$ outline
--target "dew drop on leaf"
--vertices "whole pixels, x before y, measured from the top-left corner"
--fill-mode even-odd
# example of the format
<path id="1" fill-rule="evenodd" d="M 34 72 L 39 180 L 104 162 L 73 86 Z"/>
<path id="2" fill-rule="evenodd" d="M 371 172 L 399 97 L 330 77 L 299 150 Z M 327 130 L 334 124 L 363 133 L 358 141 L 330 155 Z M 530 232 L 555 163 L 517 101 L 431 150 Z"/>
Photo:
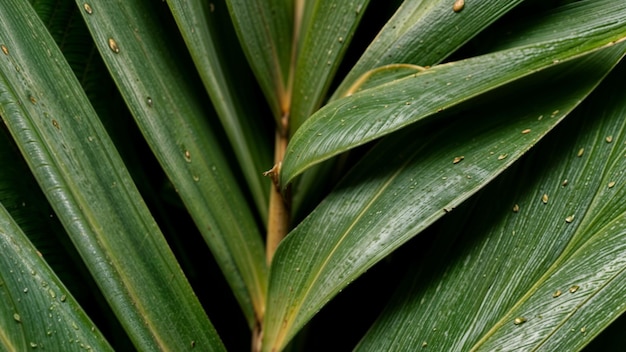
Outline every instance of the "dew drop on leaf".
<path id="1" fill-rule="evenodd" d="M 92 14 L 93 12 L 92 8 L 91 7 L 88 3 L 84 3 L 83 6 L 84 10 L 89 14 Z"/>
<path id="2" fill-rule="evenodd" d="M 465 4 L 464 1 L 465 0 L 456 0 L 453 5 L 453 11 L 455 12 L 459 12 L 463 9 Z"/>
<path id="3" fill-rule="evenodd" d="M 613 139 L 613 136 L 607 136 L 605 139 L 606 143 L 611 143 Z"/>
<path id="4" fill-rule="evenodd" d="M 108 41 L 109 48 L 115 53 L 119 53 L 120 51 L 120 50 L 117 43 L 116 42 L 113 38 L 109 38 Z"/>
<path id="5" fill-rule="evenodd" d="M 608 183 L 608 188 L 612 188 L 614 187 L 616 183 L 615 181 L 612 181 Z"/>
<path id="6" fill-rule="evenodd" d="M 514 324 L 516 325 L 520 325 L 526 322 L 527 320 L 527 319 L 523 317 L 519 317 L 514 319 Z"/>
<path id="7" fill-rule="evenodd" d="M 578 285 L 574 285 L 570 287 L 569 290 L 570 293 L 574 293 L 577 292 L 580 287 Z"/>
<path id="8" fill-rule="evenodd" d="M 558 290 L 554 292 L 553 297 L 553 298 L 557 298 L 558 297 L 562 294 L 561 290 Z"/>
<path id="9" fill-rule="evenodd" d="M 545 204 L 549 203 L 548 202 L 549 197 L 547 196 L 549 195 L 545 194 L 542 197 L 542 202 Z"/>
<path id="10" fill-rule="evenodd" d="M 4 45 L 2 45 L 0 46 L 2 51 L 5 55 L 9 55 L 9 53 L 8 48 Z"/>

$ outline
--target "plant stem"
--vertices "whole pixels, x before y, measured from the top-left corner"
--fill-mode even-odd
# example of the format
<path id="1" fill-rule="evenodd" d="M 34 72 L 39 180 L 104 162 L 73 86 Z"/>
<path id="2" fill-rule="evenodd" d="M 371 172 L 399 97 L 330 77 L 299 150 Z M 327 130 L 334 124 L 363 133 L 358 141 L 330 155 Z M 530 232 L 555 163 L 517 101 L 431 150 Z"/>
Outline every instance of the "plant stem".
<path id="1" fill-rule="evenodd" d="M 266 257 L 268 265 L 270 264 L 277 247 L 280 242 L 287 234 L 289 229 L 290 213 L 289 205 L 290 203 L 290 192 L 288 190 L 281 194 L 278 179 L 280 171 L 280 167 L 288 144 L 288 115 L 284 115 L 281 120 L 281 126 L 276 131 L 274 167 L 265 174 L 272 178 L 273 186 L 270 192 L 269 214 L 266 250 Z"/>

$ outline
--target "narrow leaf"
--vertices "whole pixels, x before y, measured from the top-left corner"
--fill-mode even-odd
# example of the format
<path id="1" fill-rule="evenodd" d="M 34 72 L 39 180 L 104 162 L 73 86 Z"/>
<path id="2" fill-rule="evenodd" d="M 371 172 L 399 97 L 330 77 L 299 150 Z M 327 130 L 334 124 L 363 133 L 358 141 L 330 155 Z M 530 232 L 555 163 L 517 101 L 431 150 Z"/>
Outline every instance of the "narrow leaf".
<path id="1" fill-rule="evenodd" d="M 296 18 L 300 17 L 303 7 L 303 1 L 259 0 L 226 0 L 228 5 L 235 28 L 244 51 L 271 108 L 277 123 L 280 124 L 280 118 L 288 111 L 290 103 L 290 89 L 292 84 L 293 70 L 292 65 L 295 52 L 294 43 L 297 34 L 293 32 L 299 28 L 299 23 L 294 23 Z"/>
<path id="2" fill-rule="evenodd" d="M 538 30 L 529 44 L 457 62 L 440 65 L 417 74 L 357 93 L 349 97 L 335 101 L 322 108 L 297 131 L 288 147 L 281 172 L 281 184 L 284 188 L 296 176 L 311 166 L 349 149 L 363 144 L 436 114 L 493 89 L 536 72 L 615 43 L 626 38 L 626 27 L 622 25 L 626 19 L 626 3 L 610 1 L 596 1 L 593 8 L 604 15 L 591 17 L 589 21 L 565 22 L 560 28 L 559 35 Z M 569 18 L 572 8 L 554 14 L 552 21 L 559 24 L 562 18 Z"/>
<path id="3" fill-rule="evenodd" d="M 593 54 L 520 82 L 486 101 L 459 115 L 465 117 L 447 121 L 435 134 L 429 126 L 404 130 L 381 141 L 350 173 L 336 188 L 283 242 L 279 247 L 271 269 L 265 336 L 266 348 L 280 348 L 324 305 L 344 287 L 400 245 L 449 212 L 507 168 L 549 131 L 590 92 L 623 55 L 624 45 Z M 558 86 L 562 93 L 558 96 L 537 93 L 554 91 Z M 592 64 L 596 69 L 590 72 L 579 70 Z M 518 99 L 519 95 L 533 97 L 532 102 Z"/>
<path id="4" fill-rule="evenodd" d="M 510 351 L 519 350 L 580 350 L 621 314 L 626 310 L 623 298 L 626 293 L 626 186 L 626 121 L 624 117 L 626 96 L 621 88 L 626 66 L 620 65 L 594 94 L 521 165 L 488 190 L 464 217 L 470 221 L 460 221 L 441 232 L 442 244 L 428 259 L 416 265 L 394 301 L 359 345 L 361 350 L 386 350 L 401 340 L 405 349 L 418 349 L 425 345 L 434 350 Z M 453 247 L 442 242 L 452 243 L 456 235 L 461 235 Z M 436 258 L 447 258 L 445 266 Z"/>
<path id="5" fill-rule="evenodd" d="M 142 200 L 120 158 L 63 56 L 27 1 L 9 0 L 0 3 L 0 9 L 4 16 L 0 26 L 0 114 L 28 163 L 31 170 L 106 298 L 138 349 L 175 349 L 192 344 L 211 350 L 223 350 L 221 342 L 185 278 L 161 233 Z"/>
<path id="6" fill-rule="evenodd" d="M 270 180 L 261 173 L 272 166 L 271 140 L 262 132 L 265 121 L 252 102 L 254 101 L 253 93 L 248 91 L 244 82 L 249 78 L 241 73 L 241 67 L 247 63 L 234 64 L 235 60 L 228 50 L 237 46 L 225 41 L 232 38 L 221 39 L 226 31 L 218 16 L 224 16 L 225 8 L 219 8 L 219 4 L 174 0 L 170 0 L 169 5 L 202 80 L 231 143 L 255 201 L 261 219 L 267 220 L 269 196 Z M 239 72 L 232 72 L 234 67 Z M 225 18 L 228 22 L 228 13 Z"/>
<path id="7" fill-rule="evenodd" d="M 0 258 L 0 297 L 3 302 L 0 306 L 0 347 L 6 351 L 24 351 L 34 349 L 41 349 L 69 351 L 78 351 L 89 349 L 100 351 L 114 351 L 102 335 L 47 264 L 11 217 L 2 204 L 0 204 L 0 247 L 2 251 Z"/>
<path id="8" fill-rule="evenodd" d="M 242 308 L 250 326 L 261 316 L 264 308 L 267 274 L 263 245 L 256 223 L 222 153 L 220 144 L 206 121 L 206 111 L 201 100 L 194 92 L 193 86 L 189 84 L 186 73 L 175 56 L 162 53 L 160 49 L 168 46 L 164 25 L 154 20 L 159 17 L 149 0 L 129 2 L 91 5 L 91 13 L 84 11 L 85 20 L 96 44 L 138 125 L 147 141 L 184 203 L 214 255 Z M 110 49 L 110 40 L 114 40 L 119 52 Z M 169 79 L 162 79 L 167 72 Z"/>
<path id="9" fill-rule="evenodd" d="M 365 73 L 377 67 L 400 63 L 430 66 L 437 64 L 456 50 L 490 24 L 522 2 L 521 0 L 507 1 L 490 0 L 472 1 L 465 1 L 461 11 L 454 11 L 454 1 L 444 0 L 424 0 L 420 1 L 404 1 L 346 77 L 332 97 L 337 98 L 345 95 L 347 90 Z"/>
<path id="10" fill-rule="evenodd" d="M 321 2 L 311 2 L 308 8 L 307 19 L 301 31 L 295 74 L 295 78 L 290 118 L 290 128 L 292 133 L 322 104 L 324 97 L 344 54 L 347 49 L 361 18 L 370 0 L 346 1 L 334 0 Z"/>

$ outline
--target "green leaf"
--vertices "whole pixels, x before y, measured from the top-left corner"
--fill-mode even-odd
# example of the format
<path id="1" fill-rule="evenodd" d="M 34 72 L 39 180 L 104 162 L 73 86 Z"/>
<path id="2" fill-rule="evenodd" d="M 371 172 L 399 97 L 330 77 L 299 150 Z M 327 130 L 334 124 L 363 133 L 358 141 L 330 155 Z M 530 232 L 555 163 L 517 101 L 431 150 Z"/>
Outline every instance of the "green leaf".
<path id="1" fill-rule="evenodd" d="M 522 2 L 521 0 L 505 1 L 493 0 L 467 1 L 463 9 L 458 12 L 453 11 L 454 1 L 444 0 L 425 0 L 421 1 L 404 1 L 349 73 L 332 97 L 337 98 L 344 96 L 349 88 L 363 75 L 377 67 L 400 63 L 427 66 L 435 65 L 451 54 L 483 29 Z"/>
<path id="2" fill-rule="evenodd" d="M 536 72 L 615 43 L 626 38 L 626 27 L 622 25 L 626 19 L 626 3 L 610 1 L 597 1 L 580 5 L 595 14 L 587 21 L 565 21 L 577 7 L 569 7 L 553 14 L 544 22 L 548 28 L 554 28 L 558 23 L 560 31 L 558 35 L 544 28 L 530 29 L 533 35 L 525 45 L 431 68 L 423 72 L 376 87 L 359 92 L 349 97 L 335 101 L 327 105 L 306 121 L 293 137 L 286 153 L 281 172 L 281 184 L 283 188 L 297 176 L 311 166 L 349 149 L 363 144 L 436 114 L 498 87 Z"/>
<path id="3" fill-rule="evenodd" d="M 491 187 L 460 217 L 468 221 L 459 221 L 441 231 L 439 244 L 424 261 L 417 263 L 396 297 L 358 347 L 362 350 L 386 350 L 393 347 L 396 341 L 402 341 L 403 348 L 415 350 L 426 344 L 428 349 L 482 351 L 507 350 L 580 350 L 626 310 L 623 298 L 626 293 L 626 146 L 625 92 L 622 88 L 626 66 L 621 64 L 594 94 L 552 135 L 520 165 Z M 549 196 L 546 204 L 541 200 L 544 194 Z M 457 243 L 450 245 L 458 235 Z M 445 264 L 438 259 L 446 257 Z M 511 211 L 515 204 L 517 212 Z"/>
<path id="4" fill-rule="evenodd" d="M 265 0 L 226 0 L 238 36 L 249 63 L 269 104 L 278 125 L 281 125 L 280 118 L 288 112 L 290 103 L 290 94 L 293 76 L 293 62 L 295 53 L 294 42 L 300 26 L 299 19 L 303 9 L 303 1 Z"/>
<path id="5" fill-rule="evenodd" d="M 138 349 L 175 349 L 192 344 L 208 349 L 224 350 L 220 340 L 190 287 L 156 224 L 150 215 L 116 151 L 67 63 L 47 31 L 28 3 L 24 1 L 11 0 L 0 3 L 3 20 L 0 24 L 0 114 L 20 149 L 36 179 L 111 306 Z"/>
<path id="6" fill-rule="evenodd" d="M 289 125 L 292 134 L 323 102 L 325 95 L 344 54 L 347 49 L 362 16 L 370 0 L 349 1 L 335 0 L 320 2 L 307 2 L 308 7 L 305 12 L 299 45 L 295 74 L 295 79 Z"/>
<path id="7" fill-rule="evenodd" d="M 258 106 L 251 104 L 254 100 L 253 92 L 246 90 L 248 77 L 241 74 L 241 68 L 245 62 L 234 65 L 238 53 L 231 53 L 237 46 L 227 41 L 233 39 L 222 29 L 226 26 L 219 22 L 224 16 L 228 19 L 225 6 L 209 5 L 207 3 L 172 0 L 169 5 L 202 80 L 231 143 L 249 186 L 258 209 L 260 218 L 266 221 L 268 216 L 269 191 L 271 186 L 269 178 L 264 176 L 262 172 L 270 168 L 272 164 L 271 140 L 262 132 L 265 121 L 258 112 Z"/>
<path id="8" fill-rule="evenodd" d="M 114 351 L 100 332 L 56 276 L 8 213 L 2 204 L 0 204 L 0 247 L 2 251 L 0 258 L 0 296 L 3 302 L 0 306 L 0 347 L 6 351 L 24 351 L 32 349 L 47 349 L 69 351 L 89 349 L 100 351 Z"/>
<path id="9" fill-rule="evenodd" d="M 392 251 L 453 209 L 508 167 L 549 131 L 590 92 L 624 54 L 625 47 L 620 45 L 559 66 L 507 87 L 498 94 L 491 94 L 484 104 L 476 104 L 458 112 L 456 120 L 447 119 L 435 134 L 431 125 L 404 130 L 381 141 L 350 173 L 336 188 L 279 246 L 271 268 L 269 295 L 264 334 L 267 349 L 280 348 L 324 305 L 344 287 Z M 558 96 L 546 93 L 561 90 Z M 584 67 L 595 67 L 585 72 Z M 519 96 L 530 97 L 520 101 Z"/>
<path id="10" fill-rule="evenodd" d="M 173 184 L 210 248 L 232 289 L 251 327 L 263 315 L 267 280 L 267 270 L 262 239 L 250 210 L 222 154 L 222 147 L 206 121 L 206 113 L 202 99 L 195 94 L 193 85 L 189 84 L 180 61 L 173 55 L 153 55 L 168 45 L 168 36 L 164 24 L 157 22 L 158 14 L 148 0 L 129 2 L 91 5 L 91 13 L 84 11 L 84 18 L 98 48 L 139 127 L 162 167 Z M 110 40 L 114 40 L 119 52 L 110 49 Z M 164 72 L 168 74 L 169 79 L 163 79 Z"/>

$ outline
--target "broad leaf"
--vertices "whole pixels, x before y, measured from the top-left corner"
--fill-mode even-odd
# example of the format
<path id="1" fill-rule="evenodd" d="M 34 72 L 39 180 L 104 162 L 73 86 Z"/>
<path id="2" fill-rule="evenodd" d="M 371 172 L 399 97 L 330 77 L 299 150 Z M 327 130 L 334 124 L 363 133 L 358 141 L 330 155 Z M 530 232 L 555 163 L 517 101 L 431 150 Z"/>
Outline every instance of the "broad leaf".
<path id="1" fill-rule="evenodd" d="M 296 176 L 311 166 L 349 149 L 363 144 L 436 114 L 512 81 L 622 40 L 626 37 L 626 2 L 607 1 L 581 2 L 585 10 L 593 14 L 588 21 L 568 21 L 572 12 L 577 13 L 581 8 L 568 7 L 551 15 L 538 24 L 538 28 L 528 28 L 528 37 L 523 39 L 520 46 L 465 60 L 441 65 L 393 82 L 359 92 L 351 96 L 328 104 L 303 124 L 294 136 L 287 150 L 281 173 L 281 184 L 284 188 Z M 559 29 L 557 33 L 553 30 L 557 24 Z"/>
<path id="2" fill-rule="evenodd" d="M 243 310 L 250 326 L 261 317 L 264 310 L 267 271 L 262 240 L 253 217 L 222 154 L 220 144 L 206 121 L 206 113 L 201 98 L 194 93 L 194 87 L 187 82 L 186 72 L 180 68 L 180 62 L 175 56 L 150 54 L 167 46 L 167 36 L 163 25 L 157 22 L 158 15 L 149 1 L 135 1 L 130 2 L 90 5 L 91 12 L 84 11 L 84 17 L 96 44 L 138 125 L 157 158 L 176 189 L 214 255 Z M 173 76 L 167 80 L 162 79 L 163 71 Z M 115 43 L 117 50 L 111 50 L 111 39 Z"/>
<path id="3" fill-rule="evenodd" d="M 588 94 L 624 54 L 625 47 L 621 45 L 560 66 L 508 87 L 482 104 L 470 106 L 468 111 L 461 111 L 453 121 L 445 120 L 445 126 L 433 134 L 431 125 L 404 130 L 385 139 L 365 157 L 321 204 L 280 244 L 271 268 L 269 296 L 264 335 L 267 349 L 280 348 L 325 304 L 344 287 L 385 256 L 457 206 L 508 167 L 549 131 Z M 560 95 L 541 94 L 560 89 Z M 590 66 L 594 67 L 593 71 L 580 70 Z M 519 96 L 533 97 L 520 101 Z"/>
<path id="4" fill-rule="evenodd" d="M 473 351 L 554 350 L 576 351 L 585 346 L 626 309 L 623 298 L 626 294 L 626 160 L 626 92 L 622 88 L 626 67 L 622 64 L 589 99 L 551 136 L 517 168 L 488 190 L 468 212 L 460 215 L 469 221 L 459 221 L 440 233 L 440 243 L 427 259 L 418 263 L 386 311 L 359 345 L 360 350 L 389 350 L 400 340 L 406 349 L 461 350 Z"/>
<path id="5" fill-rule="evenodd" d="M 114 147 L 58 48 L 27 1 L 9 0 L 0 3 L 3 20 L 0 24 L 0 114 L 24 156 L 31 170 L 106 298 L 137 348 L 146 349 L 177 349 L 183 343 L 216 350 L 223 350 L 221 342 L 184 276 L 156 224 L 150 215 Z"/>

